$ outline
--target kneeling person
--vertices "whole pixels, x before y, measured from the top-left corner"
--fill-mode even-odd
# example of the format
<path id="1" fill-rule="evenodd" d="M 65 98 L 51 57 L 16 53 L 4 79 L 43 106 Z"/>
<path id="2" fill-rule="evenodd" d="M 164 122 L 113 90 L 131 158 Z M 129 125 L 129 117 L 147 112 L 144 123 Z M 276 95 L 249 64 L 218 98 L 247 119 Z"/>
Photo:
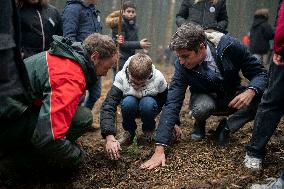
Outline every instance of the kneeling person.
<path id="1" fill-rule="evenodd" d="M 178 59 L 175 65 L 175 72 L 170 85 L 167 101 L 162 111 L 156 137 L 156 149 L 154 154 L 151 159 L 142 165 L 141 168 L 151 169 L 161 164 L 165 165 L 165 159 L 164 148 L 170 144 L 171 137 L 171 132 L 179 119 L 179 113 L 182 106 L 185 95 L 186 89 L 190 87 L 191 96 L 189 109 L 195 120 L 193 131 L 191 136 L 192 140 L 199 140 L 205 137 L 205 130 L 206 120 L 212 115 L 225 115 L 232 114 L 228 118 L 221 121 L 215 133 L 216 140 L 222 145 L 228 143 L 229 134 L 237 131 L 254 118 L 258 104 L 267 84 L 267 74 L 261 64 L 255 57 L 251 56 L 243 45 L 233 37 L 216 32 L 205 32 L 200 26 L 190 23 L 180 26 L 177 31 L 171 38 L 170 48 L 176 52 Z M 239 74 L 240 70 L 249 81 L 248 86 L 242 86 Z"/>
<path id="2" fill-rule="evenodd" d="M 161 110 L 166 100 L 167 94 L 167 83 L 162 73 L 155 68 L 150 57 L 144 54 L 139 53 L 130 57 L 125 64 L 122 70 L 117 73 L 115 80 L 102 106 L 100 115 L 101 131 L 103 137 L 107 139 L 106 150 L 113 159 L 119 159 L 119 154 L 120 144 L 132 141 L 134 137 L 137 126 L 134 118 L 140 117 L 143 123 L 142 130 L 146 137 L 152 137 L 154 133 L 156 123 L 155 118 Z M 121 139 L 118 142 L 114 137 L 116 133 L 115 122 L 115 114 L 116 108 L 121 102 L 121 107 L 123 122 L 122 124 L 125 131 Z"/>
<path id="3" fill-rule="evenodd" d="M 0 134 L 0 151 L 17 151 L 22 150 L 22 147 L 34 150 L 49 162 L 57 167 L 61 166 L 65 168 L 76 168 L 82 160 L 84 152 L 76 145 L 76 140 L 90 128 L 93 120 L 91 111 L 84 107 L 79 106 L 80 98 L 86 89 L 92 86 L 96 81 L 96 76 L 105 76 L 117 59 L 117 51 L 114 43 L 109 36 L 94 33 L 87 37 L 83 44 L 76 44 L 65 38 L 58 36 L 53 37 L 54 41 L 49 50 L 35 55 L 28 58 L 24 61 L 28 74 L 32 89 L 28 95 L 16 96 L 0 99 L 0 121 L 1 125 Z M 31 153 L 26 151 L 25 154 L 29 155 Z"/>

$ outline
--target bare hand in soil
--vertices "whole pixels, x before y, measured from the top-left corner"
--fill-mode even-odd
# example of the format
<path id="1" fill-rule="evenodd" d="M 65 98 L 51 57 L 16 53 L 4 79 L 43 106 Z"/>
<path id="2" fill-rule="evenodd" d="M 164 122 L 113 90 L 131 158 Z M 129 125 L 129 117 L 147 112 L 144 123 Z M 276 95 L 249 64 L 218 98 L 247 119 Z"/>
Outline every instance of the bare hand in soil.
<path id="1" fill-rule="evenodd" d="M 236 109 L 240 109 L 247 106 L 251 103 L 252 100 L 255 95 L 255 91 L 251 89 L 248 89 L 242 93 L 238 95 L 229 103 L 228 107 L 234 108 Z"/>
<path id="2" fill-rule="evenodd" d="M 106 151 L 108 155 L 109 155 L 112 160 L 118 160 L 120 158 L 120 154 L 119 152 L 121 149 L 119 142 L 117 141 L 113 135 L 108 135 L 106 138 Z"/>
<path id="3" fill-rule="evenodd" d="M 141 169 L 146 169 L 150 170 L 154 168 L 159 166 L 160 165 L 164 166 L 166 165 L 165 162 L 166 159 L 165 158 L 164 147 L 162 146 L 156 146 L 155 152 L 151 158 L 151 159 L 147 161 L 140 166 Z"/>

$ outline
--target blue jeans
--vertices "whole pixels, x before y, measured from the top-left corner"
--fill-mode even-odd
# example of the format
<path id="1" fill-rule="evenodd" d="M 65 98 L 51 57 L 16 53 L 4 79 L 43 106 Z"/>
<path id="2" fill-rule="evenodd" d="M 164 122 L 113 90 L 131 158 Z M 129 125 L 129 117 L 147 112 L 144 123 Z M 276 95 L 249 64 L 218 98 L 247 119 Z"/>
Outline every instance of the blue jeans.
<path id="1" fill-rule="evenodd" d="M 92 110 L 93 107 L 96 101 L 100 98 L 101 94 L 102 84 L 101 85 L 102 81 L 101 83 L 101 77 L 97 77 L 98 79 L 95 84 L 95 85 L 90 88 L 89 90 L 89 94 L 86 98 L 84 105 L 86 107 Z"/>
<path id="2" fill-rule="evenodd" d="M 154 131 L 155 129 L 156 122 L 155 121 L 155 117 L 160 113 L 161 109 L 158 105 L 156 101 L 153 97 L 149 97 L 147 96 L 140 99 L 137 98 L 133 96 L 127 96 L 122 100 L 121 104 L 121 108 L 123 120 L 123 123 L 122 123 L 124 130 L 130 132 L 130 134 L 134 135 L 137 128 L 137 125 L 134 119 L 140 117 L 143 124 L 142 125 L 142 131 L 145 132 L 150 131 Z"/>
<path id="3" fill-rule="evenodd" d="M 271 62 L 269 73 L 270 77 L 269 80 L 269 84 L 267 89 L 264 93 L 257 111 L 254 124 L 252 136 L 250 142 L 246 147 L 248 155 L 259 158 L 264 158 L 266 152 L 265 148 L 268 142 L 279 124 L 280 120 L 284 113 L 284 66 L 278 66 Z"/>

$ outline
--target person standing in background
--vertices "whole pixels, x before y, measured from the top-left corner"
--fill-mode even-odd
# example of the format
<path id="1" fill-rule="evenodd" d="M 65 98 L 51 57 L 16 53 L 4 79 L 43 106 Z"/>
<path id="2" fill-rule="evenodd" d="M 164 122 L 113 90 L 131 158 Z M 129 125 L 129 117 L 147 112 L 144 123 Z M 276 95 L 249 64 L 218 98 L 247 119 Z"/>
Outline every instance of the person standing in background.
<path id="1" fill-rule="evenodd" d="M 17 14 L 15 0 L 0 0 L 0 53 L 0 98 L 10 96 L 22 94 L 26 94 L 30 89 L 29 78 L 28 80 L 27 72 L 22 60 L 20 52 L 20 38 L 19 15 Z M 0 102 L 0 110 L 2 106 Z"/>
<path id="2" fill-rule="evenodd" d="M 269 41 L 274 39 L 273 38 L 274 34 L 274 30 L 270 24 L 268 22 L 269 14 L 269 10 L 267 9 L 259 9 L 255 11 L 253 23 L 252 26 L 250 30 L 250 42 L 249 49 L 252 54 L 257 58 L 262 61 L 263 65 L 267 68 L 268 68 L 269 59 L 270 45 Z"/>
<path id="3" fill-rule="evenodd" d="M 202 26 L 205 30 L 208 29 L 212 29 L 221 32 L 225 33 L 228 25 L 228 19 L 226 5 L 226 0 L 183 0 L 179 10 L 177 14 L 176 15 L 176 23 L 179 28 L 183 23 L 189 22 L 193 22 Z"/>
<path id="4" fill-rule="evenodd" d="M 83 42 L 87 36 L 93 33 L 102 33 L 102 27 L 101 20 L 99 14 L 101 12 L 97 9 L 97 5 L 98 1 L 96 0 L 68 0 L 64 8 L 62 17 L 63 21 L 63 36 L 69 38 L 75 42 Z M 84 102 L 84 106 L 92 110 L 93 107 L 96 101 L 100 98 L 101 94 L 101 79 L 99 76 L 96 83 L 89 89 L 89 93 Z"/>
<path id="5" fill-rule="evenodd" d="M 24 59 L 38 53 L 48 50 L 53 39 L 52 38 L 53 35 L 62 35 L 62 25 L 61 16 L 58 10 L 54 6 L 50 5 L 48 0 L 18 0 L 17 4 L 19 11 L 21 26 L 21 32 L 22 38 L 21 43 L 22 47 L 21 51 Z"/>
<path id="6" fill-rule="evenodd" d="M 118 32 L 118 23 L 120 11 L 115 11 L 108 15 L 106 19 L 106 25 L 110 27 L 112 30 L 112 35 L 113 39 L 114 39 L 120 43 L 120 53 L 119 66 L 119 70 L 116 70 L 116 67 L 113 68 L 113 81 L 115 80 L 114 78 L 117 72 L 121 70 L 126 62 L 130 56 L 134 55 L 136 50 L 139 49 L 145 49 L 150 48 L 151 44 L 146 38 L 143 39 L 139 41 L 138 38 L 138 28 L 136 22 L 136 7 L 134 3 L 130 1 L 126 1 L 123 5 L 122 31 L 121 35 L 123 36 L 123 40 L 120 39 L 122 38 L 117 38 Z"/>

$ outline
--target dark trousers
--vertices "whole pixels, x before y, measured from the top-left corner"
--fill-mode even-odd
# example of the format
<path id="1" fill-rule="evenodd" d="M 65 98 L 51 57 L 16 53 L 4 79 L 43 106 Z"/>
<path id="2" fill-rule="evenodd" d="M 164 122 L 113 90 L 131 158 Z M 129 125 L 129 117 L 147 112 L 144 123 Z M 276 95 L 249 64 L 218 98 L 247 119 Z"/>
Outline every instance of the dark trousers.
<path id="1" fill-rule="evenodd" d="M 229 102 L 234 98 L 220 99 L 210 94 L 200 93 L 192 93 L 191 95 L 189 108 L 191 116 L 195 118 L 197 126 L 204 127 L 208 118 L 212 115 L 230 115 L 227 120 L 228 126 L 231 132 L 233 133 L 237 131 L 247 123 L 253 120 L 256 113 L 257 107 L 259 103 L 260 99 L 256 98 L 253 100 L 249 106 L 238 110 L 230 108 L 228 106 Z"/>
<path id="2" fill-rule="evenodd" d="M 161 109 L 158 105 L 156 101 L 153 97 L 147 97 L 147 96 L 140 99 L 137 98 L 133 96 L 127 96 L 122 100 L 121 104 L 121 108 L 123 120 L 123 129 L 127 131 L 134 135 L 137 127 L 137 125 L 134 119 L 140 117 L 143 124 L 142 125 L 142 131 L 145 132 L 150 131 L 150 132 L 155 130 L 155 126 L 156 124 L 155 120 L 156 116 L 160 113 Z"/>
<path id="3" fill-rule="evenodd" d="M 277 127 L 282 116 L 284 112 L 284 66 L 278 66 L 272 63 L 270 67 L 270 72 L 269 85 L 262 98 L 255 118 L 254 126 L 252 136 L 250 142 L 246 147 L 248 155 L 253 156 L 259 158 L 263 158 L 265 155 L 265 148 L 267 144 Z"/>

